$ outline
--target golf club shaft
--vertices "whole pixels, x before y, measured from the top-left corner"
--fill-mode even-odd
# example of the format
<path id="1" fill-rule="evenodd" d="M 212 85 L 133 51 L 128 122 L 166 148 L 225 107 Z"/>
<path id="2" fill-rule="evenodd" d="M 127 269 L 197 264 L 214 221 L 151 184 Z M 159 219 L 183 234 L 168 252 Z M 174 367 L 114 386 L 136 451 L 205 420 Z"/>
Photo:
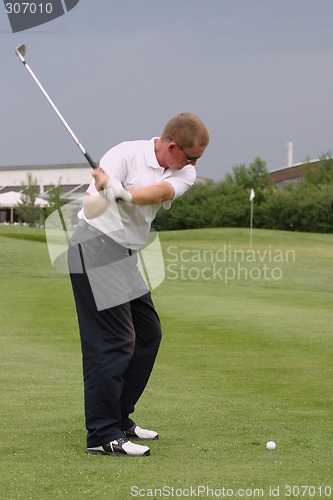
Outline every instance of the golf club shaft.
<path id="1" fill-rule="evenodd" d="M 33 79 L 57 115 L 72 137 L 93 169 L 97 168 L 97 166 L 78 139 L 71 128 L 66 121 L 42 85 L 24 58 L 25 48 L 24 46 L 20 46 L 16 51 L 16 53 Z"/>

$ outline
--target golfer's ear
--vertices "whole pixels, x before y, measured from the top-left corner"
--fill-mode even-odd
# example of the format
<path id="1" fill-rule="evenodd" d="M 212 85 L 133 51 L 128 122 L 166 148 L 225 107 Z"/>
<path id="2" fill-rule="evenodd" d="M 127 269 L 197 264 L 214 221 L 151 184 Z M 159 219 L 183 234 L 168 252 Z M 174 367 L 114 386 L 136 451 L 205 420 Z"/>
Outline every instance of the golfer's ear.
<path id="1" fill-rule="evenodd" d="M 168 148 L 169 152 L 173 152 L 176 147 L 177 147 L 175 142 L 171 141 L 168 145 Z"/>

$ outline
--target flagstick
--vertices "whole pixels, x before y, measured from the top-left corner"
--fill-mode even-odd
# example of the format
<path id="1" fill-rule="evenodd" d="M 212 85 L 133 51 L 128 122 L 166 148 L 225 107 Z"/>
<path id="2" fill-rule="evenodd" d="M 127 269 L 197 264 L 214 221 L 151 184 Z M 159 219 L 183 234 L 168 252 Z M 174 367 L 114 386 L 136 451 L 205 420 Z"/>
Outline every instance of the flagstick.
<path id="1" fill-rule="evenodd" d="M 250 248 L 252 248 L 252 239 L 253 221 L 253 202 L 255 197 L 255 193 L 254 189 L 251 189 L 250 197 L 251 209 L 250 226 Z"/>
<path id="2" fill-rule="evenodd" d="M 251 201 L 251 210 L 250 227 L 250 248 L 252 248 L 252 239 L 253 223 L 253 198 Z"/>

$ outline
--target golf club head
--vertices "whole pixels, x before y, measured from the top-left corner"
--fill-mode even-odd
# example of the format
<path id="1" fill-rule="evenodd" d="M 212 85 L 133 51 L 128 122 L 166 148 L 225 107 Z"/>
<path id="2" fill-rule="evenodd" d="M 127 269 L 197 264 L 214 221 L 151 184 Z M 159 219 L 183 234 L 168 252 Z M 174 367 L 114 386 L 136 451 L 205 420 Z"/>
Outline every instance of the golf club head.
<path id="1" fill-rule="evenodd" d="M 26 52 L 26 48 L 24 44 L 22 44 L 16 48 L 16 53 L 23 63 L 24 59 L 25 61 L 24 57 Z"/>

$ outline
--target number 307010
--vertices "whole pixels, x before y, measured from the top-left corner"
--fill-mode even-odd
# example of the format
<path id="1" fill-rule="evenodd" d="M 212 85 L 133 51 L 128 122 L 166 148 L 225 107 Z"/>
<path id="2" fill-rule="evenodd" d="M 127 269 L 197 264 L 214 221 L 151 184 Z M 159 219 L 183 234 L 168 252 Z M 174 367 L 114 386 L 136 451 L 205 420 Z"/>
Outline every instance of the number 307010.
<path id="1" fill-rule="evenodd" d="M 45 3 L 47 4 L 30 2 L 14 3 L 9 2 L 5 4 L 7 14 L 44 14 L 42 13 L 51 14 L 52 12 L 52 3 Z"/>

